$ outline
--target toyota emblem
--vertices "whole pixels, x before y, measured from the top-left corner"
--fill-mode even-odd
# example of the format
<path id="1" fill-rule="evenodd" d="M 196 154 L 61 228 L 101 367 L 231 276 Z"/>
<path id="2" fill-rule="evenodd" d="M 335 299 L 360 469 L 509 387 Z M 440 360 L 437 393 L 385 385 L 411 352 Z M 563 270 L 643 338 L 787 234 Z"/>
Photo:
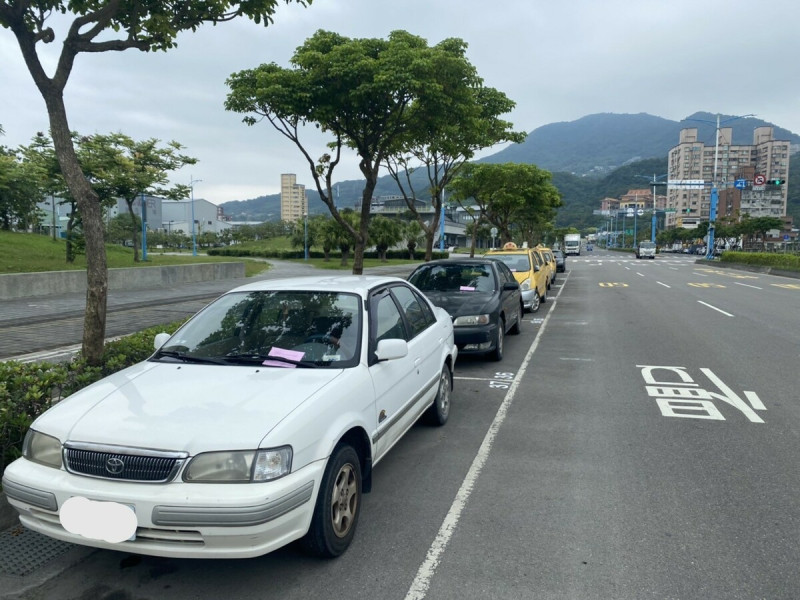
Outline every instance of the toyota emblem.
<path id="1" fill-rule="evenodd" d="M 120 474 L 124 468 L 124 464 L 123 460 L 117 457 L 112 457 L 107 460 L 105 464 L 105 468 L 110 474 L 115 475 Z"/>

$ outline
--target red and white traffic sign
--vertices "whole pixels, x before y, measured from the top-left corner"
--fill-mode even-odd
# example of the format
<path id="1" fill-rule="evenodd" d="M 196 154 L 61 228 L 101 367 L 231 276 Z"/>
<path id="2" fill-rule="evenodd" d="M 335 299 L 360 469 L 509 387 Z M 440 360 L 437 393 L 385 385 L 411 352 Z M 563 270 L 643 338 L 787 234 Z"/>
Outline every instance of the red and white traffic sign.
<path id="1" fill-rule="evenodd" d="M 762 186 L 766 184 L 766 176 L 762 174 L 756 174 L 754 177 L 753 184 L 756 186 Z"/>

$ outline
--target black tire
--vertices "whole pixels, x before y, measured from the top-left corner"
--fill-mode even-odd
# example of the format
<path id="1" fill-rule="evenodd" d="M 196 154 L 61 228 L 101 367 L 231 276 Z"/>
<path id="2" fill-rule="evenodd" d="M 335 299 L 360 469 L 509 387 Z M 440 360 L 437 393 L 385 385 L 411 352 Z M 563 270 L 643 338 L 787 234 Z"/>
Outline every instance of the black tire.
<path id="1" fill-rule="evenodd" d="M 531 303 L 530 313 L 534 313 L 539 310 L 541 302 L 538 292 L 538 290 L 535 290 L 534 297 Z"/>
<path id="2" fill-rule="evenodd" d="M 426 412 L 426 418 L 429 423 L 436 426 L 442 426 L 447 422 L 449 415 L 451 403 L 450 396 L 452 388 L 452 375 L 448 366 L 445 364 L 440 375 L 439 384 L 436 397 L 433 404 Z"/>
<path id="3" fill-rule="evenodd" d="M 524 308 L 521 302 L 520 306 L 516 321 L 509 331 L 509 333 L 513 335 L 517 335 L 521 333 L 522 327 L 522 321 L 524 313 Z"/>
<path id="4" fill-rule="evenodd" d="M 505 331 L 505 321 L 501 316 L 497 329 L 497 335 L 496 339 L 495 348 L 489 353 L 494 361 L 501 361 L 503 357 L 503 351 Z"/>
<path id="5" fill-rule="evenodd" d="M 539 302 L 543 304 L 547 302 L 547 288 L 546 288 L 544 293 L 541 297 Z"/>
<path id="6" fill-rule="evenodd" d="M 345 444 L 336 447 L 331 456 L 322 479 L 310 527 L 304 539 L 306 547 L 315 555 L 325 558 L 335 558 L 344 553 L 353 539 L 360 511 L 362 488 L 361 463 L 358 455 L 352 446 Z"/>

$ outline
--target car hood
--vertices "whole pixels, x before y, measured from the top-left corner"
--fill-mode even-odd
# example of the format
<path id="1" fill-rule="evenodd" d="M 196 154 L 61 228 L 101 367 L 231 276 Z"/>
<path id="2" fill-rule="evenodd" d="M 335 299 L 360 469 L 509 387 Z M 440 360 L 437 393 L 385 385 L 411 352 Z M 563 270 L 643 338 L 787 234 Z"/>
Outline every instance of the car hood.
<path id="1" fill-rule="evenodd" d="M 491 307 L 496 297 L 495 293 L 479 292 L 470 291 L 468 292 L 425 292 L 425 295 L 430 299 L 433 304 L 446 310 L 453 318 L 463 316 L 481 314 L 492 311 Z"/>
<path id="2" fill-rule="evenodd" d="M 193 455 L 201 451 L 257 448 L 267 433 L 307 399 L 342 375 L 343 369 L 320 369 L 197 365 L 145 362 L 126 369 L 85 388 L 54 406 L 35 421 L 33 429 L 65 440 L 166 450 L 186 451 Z"/>

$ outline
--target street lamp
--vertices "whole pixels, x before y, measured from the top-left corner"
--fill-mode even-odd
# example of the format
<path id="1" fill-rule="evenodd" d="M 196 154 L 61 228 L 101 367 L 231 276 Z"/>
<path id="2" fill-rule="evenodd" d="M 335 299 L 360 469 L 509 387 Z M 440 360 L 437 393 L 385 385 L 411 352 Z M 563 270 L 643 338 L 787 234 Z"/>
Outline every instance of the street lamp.
<path id="1" fill-rule="evenodd" d="M 306 211 L 304 214 L 304 260 L 309 260 L 308 236 L 308 214 Z"/>
<path id="2" fill-rule="evenodd" d="M 652 187 L 652 211 L 653 209 L 651 225 L 651 241 L 655 244 L 656 238 L 657 221 L 656 204 L 656 188 L 659 186 L 665 186 L 667 182 L 659 182 L 658 180 L 668 176 L 668 174 L 657 176 L 654 173 L 650 184 Z M 640 175 L 636 175 L 636 177 L 640 177 L 649 178 L 646 176 Z"/>
<path id="3" fill-rule="evenodd" d="M 439 247 L 440 251 L 444 251 L 445 235 L 445 216 L 444 193 L 444 188 L 441 190 L 441 194 L 440 225 L 440 234 Z"/>
<path id="4" fill-rule="evenodd" d="M 195 207 L 194 200 L 193 187 L 194 183 L 203 181 L 199 179 L 192 179 L 190 174 L 190 176 L 191 203 L 191 214 L 192 226 L 191 230 L 192 236 L 192 248 L 193 256 L 197 256 L 196 232 L 195 229 Z"/>

